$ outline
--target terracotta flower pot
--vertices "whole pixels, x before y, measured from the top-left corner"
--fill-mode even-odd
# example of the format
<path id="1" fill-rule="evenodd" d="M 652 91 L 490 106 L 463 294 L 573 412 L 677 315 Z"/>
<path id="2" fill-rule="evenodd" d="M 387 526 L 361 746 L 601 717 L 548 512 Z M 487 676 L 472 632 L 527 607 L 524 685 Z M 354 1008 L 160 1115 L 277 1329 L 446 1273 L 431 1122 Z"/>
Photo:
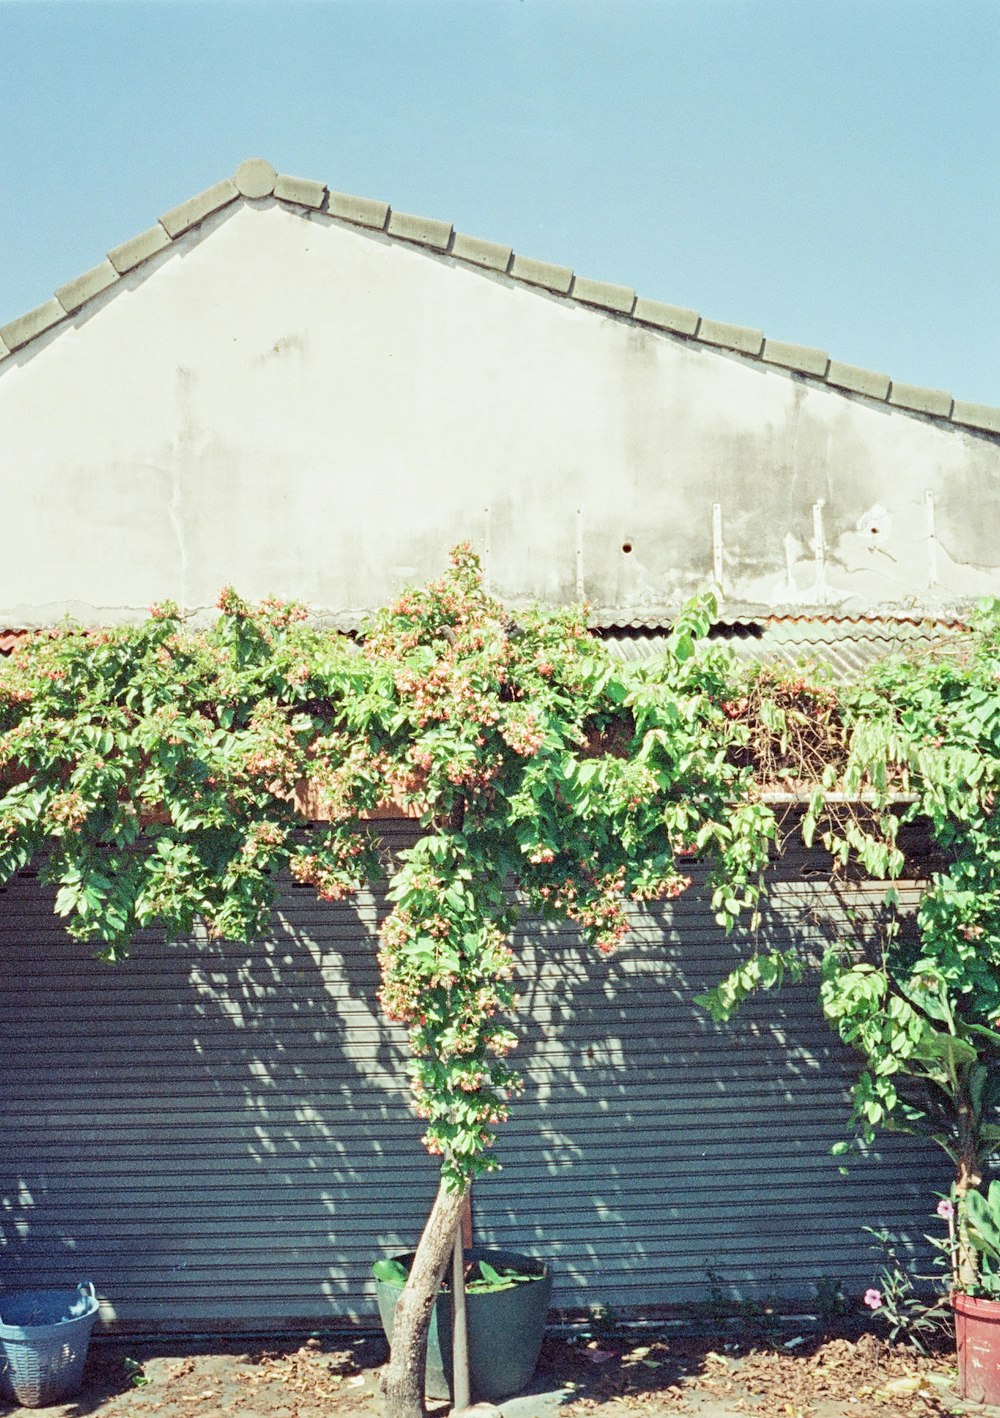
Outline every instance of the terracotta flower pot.
<path id="1" fill-rule="evenodd" d="M 951 1293 L 951 1305 L 954 1312 L 960 1388 L 963 1397 L 973 1402 L 1000 1406 L 1000 1301 L 972 1296 L 959 1290 Z"/>

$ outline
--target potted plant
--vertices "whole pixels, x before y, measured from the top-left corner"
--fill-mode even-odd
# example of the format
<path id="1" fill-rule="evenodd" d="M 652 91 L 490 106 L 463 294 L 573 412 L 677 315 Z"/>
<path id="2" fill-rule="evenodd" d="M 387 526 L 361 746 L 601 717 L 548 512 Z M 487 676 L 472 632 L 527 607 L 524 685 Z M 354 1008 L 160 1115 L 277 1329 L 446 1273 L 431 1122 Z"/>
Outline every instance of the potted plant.
<path id="1" fill-rule="evenodd" d="M 548 1264 L 517 1252 L 473 1246 L 464 1250 L 470 1386 L 474 1399 L 496 1402 L 521 1391 L 532 1378 L 541 1348 L 552 1283 Z M 450 1281 L 447 1277 L 436 1299 L 428 1341 L 425 1391 L 429 1398 L 452 1399 L 452 1302 Z M 373 1264 L 381 1320 L 388 1340 L 392 1342 L 394 1311 L 414 1257 L 412 1252 L 377 1261 Z"/>
<path id="2" fill-rule="evenodd" d="M 953 1208 L 943 1212 L 948 1217 L 953 1281 L 951 1303 L 954 1315 L 961 1394 L 970 1401 L 1000 1406 L 1000 1181 L 993 1181 L 985 1194 L 972 1189 L 962 1198 L 957 1216 Z"/>

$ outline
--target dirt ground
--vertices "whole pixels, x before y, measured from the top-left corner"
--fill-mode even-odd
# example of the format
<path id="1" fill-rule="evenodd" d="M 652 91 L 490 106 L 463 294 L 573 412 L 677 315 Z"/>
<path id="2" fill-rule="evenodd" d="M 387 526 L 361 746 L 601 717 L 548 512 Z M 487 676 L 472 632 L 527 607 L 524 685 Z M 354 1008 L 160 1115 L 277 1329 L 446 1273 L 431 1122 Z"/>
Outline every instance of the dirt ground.
<path id="1" fill-rule="evenodd" d="M 538 1397 L 517 1400 L 517 1415 L 568 1418 L 753 1418 L 928 1418 L 952 1414 L 996 1414 L 997 1410 L 961 1405 L 954 1388 L 953 1353 L 925 1357 L 869 1333 L 831 1338 L 786 1332 L 764 1337 L 737 1333 L 693 1338 L 634 1330 L 614 1338 L 547 1337 L 533 1388 Z M 259 1414 L 274 1418 L 378 1418 L 378 1371 L 387 1356 L 384 1341 L 369 1336 L 352 1339 L 331 1336 L 264 1346 L 243 1344 L 205 1346 L 96 1340 L 92 1343 L 82 1392 L 70 1402 L 43 1410 L 54 1418 L 250 1418 Z M 0 1413 L 26 1416 L 39 1410 L 2 1407 Z M 445 1418 L 447 1405 L 436 1405 L 435 1418 Z"/>

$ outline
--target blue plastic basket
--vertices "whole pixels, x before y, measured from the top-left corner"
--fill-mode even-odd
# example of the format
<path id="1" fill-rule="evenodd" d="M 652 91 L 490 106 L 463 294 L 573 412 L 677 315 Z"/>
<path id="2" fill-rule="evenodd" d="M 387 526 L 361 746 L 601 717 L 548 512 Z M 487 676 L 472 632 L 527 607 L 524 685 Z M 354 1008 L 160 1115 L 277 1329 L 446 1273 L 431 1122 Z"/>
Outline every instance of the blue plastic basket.
<path id="1" fill-rule="evenodd" d="M 79 1390 L 91 1331 L 99 1309 L 93 1284 L 88 1281 L 70 1289 L 11 1292 L 0 1296 L 0 1393 L 26 1407 L 40 1407 L 59 1402 Z"/>

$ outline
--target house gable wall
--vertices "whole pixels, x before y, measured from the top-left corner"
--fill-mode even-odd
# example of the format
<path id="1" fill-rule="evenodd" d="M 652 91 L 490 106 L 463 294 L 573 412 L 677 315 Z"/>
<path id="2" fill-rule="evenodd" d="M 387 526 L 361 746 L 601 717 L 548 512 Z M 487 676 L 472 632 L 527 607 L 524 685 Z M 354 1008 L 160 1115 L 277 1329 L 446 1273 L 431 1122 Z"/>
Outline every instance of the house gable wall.
<path id="1" fill-rule="evenodd" d="M 569 601 L 585 594 L 605 620 L 667 614 L 720 569 L 730 608 L 816 605 L 849 610 L 963 605 L 994 585 L 999 554 L 989 533 L 1000 507 L 1000 445 L 995 438 L 877 402 L 572 301 L 417 246 L 269 199 L 232 205 L 182 236 L 64 323 L 0 364 L 0 424 L 9 538 L 0 578 L 0 620 L 25 625 L 49 623 L 68 611 L 85 622 L 131 619 L 168 596 L 187 609 L 209 608 L 227 581 L 248 595 L 293 595 L 334 619 L 350 622 L 411 581 L 437 573 L 451 545 L 468 537 L 483 552 L 493 588 L 511 600 Z"/>

